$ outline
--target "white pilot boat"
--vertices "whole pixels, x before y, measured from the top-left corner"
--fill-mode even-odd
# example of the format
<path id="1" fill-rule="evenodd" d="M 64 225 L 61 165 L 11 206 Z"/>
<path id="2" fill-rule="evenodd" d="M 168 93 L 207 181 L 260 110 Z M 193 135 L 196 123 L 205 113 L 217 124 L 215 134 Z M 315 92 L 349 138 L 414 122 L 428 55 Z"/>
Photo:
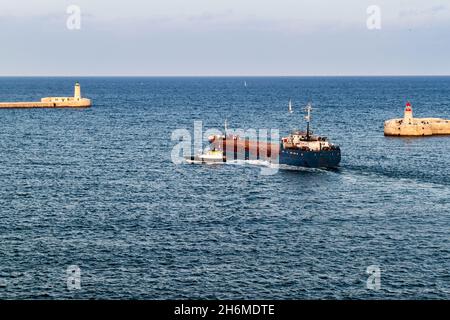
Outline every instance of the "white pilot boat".
<path id="1" fill-rule="evenodd" d="M 213 149 L 214 150 L 209 150 L 205 153 L 200 154 L 193 156 L 185 157 L 186 162 L 190 164 L 218 164 L 226 162 L 226 159 L 222 151 Z"/>

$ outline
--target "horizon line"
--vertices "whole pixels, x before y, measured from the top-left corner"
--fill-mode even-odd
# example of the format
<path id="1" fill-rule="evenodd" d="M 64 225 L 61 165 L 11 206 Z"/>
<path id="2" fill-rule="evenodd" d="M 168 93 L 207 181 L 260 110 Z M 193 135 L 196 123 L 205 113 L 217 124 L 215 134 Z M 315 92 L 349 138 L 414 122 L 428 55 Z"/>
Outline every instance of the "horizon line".
<path id="1" fill-rule="evenodd" d="M 106 77 L 143 78 L 157 77 L 166 78 L 175 77 L 184 78 L 207 77 L 239 78 L 250 77 L 256 78 L 271 77 L 308 77 L 312 78 L 317 77 L 450 77 L 450 74 L 382 74 L 378 75 L 364 74 L 344 74 L 342 75 L 336 74 L 300 75 L 294 75 L 272 74 L 261 75 L 249 74 L 219 74 L 215 75 L 207 74 L 201 74 L 197 75 L 193 74 L 182 74 L 176 75 L 164 74 L 144 75 L 122 74 L 124 75 L 116 74 L 111 74 L 85 75 L 81 74 L 67 75 L 41 75 L 38 74 L 34 75 L 0 75 L 0 78 L 27 77 L 32 78 L 47 77 L 64 78 L 81 77 L 85 78 Z"/>

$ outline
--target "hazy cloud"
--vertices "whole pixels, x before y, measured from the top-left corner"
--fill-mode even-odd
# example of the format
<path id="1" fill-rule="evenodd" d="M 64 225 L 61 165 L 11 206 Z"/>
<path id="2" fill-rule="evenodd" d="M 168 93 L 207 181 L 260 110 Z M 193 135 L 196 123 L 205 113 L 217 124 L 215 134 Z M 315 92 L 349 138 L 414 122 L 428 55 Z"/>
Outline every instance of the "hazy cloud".
<path id="1" fill-rule="evenodd" d="M 387 0 L 378 1 L 382 12 L 382 30 L 370 31 L 366 28 L 367 8 L 373 1 L 349 0 L 342 1 L 284 0 L 215 0 L 185 0 L 109 2 L 105 0 L 87 1 L 44 0 L 40 1 L 27 0 L 29 5 L 0 0 L 0 6 L 4 9 L 0 18 L 0 41 L 8 45 L 8 50 L 0 50 L 0 69 L 2 74 L 33 75 L 58 74 L 117 75 L 122 74 L 135 75 L 264 74 L 337 74 L 450 74 L 450 63 L 446 53 L 450 52 L 450 14 L 445 1 Z M 82 10 L 82 28 L 73 32 L 66 28 L 67 6 L 76 2 Z"/>

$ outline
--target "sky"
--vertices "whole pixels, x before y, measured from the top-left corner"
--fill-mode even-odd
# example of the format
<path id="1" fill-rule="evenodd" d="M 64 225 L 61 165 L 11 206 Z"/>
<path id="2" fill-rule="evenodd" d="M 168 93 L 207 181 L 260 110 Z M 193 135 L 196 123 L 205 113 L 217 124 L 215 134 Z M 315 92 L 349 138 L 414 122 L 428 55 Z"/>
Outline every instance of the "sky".
<path id="1" fill-rule="evenodd" d="M 450 75 L 450 0 L 261 0 L 128 0 L 124 1 L 98 0 L 0 0 L 0 76 L 104 76 L 108 75 L 145 76 L 255 76 L 274 75 L 289 76 L 400 75 Z M 73 23 L 73 11 L 67 12 L 70 5 L 76 5 L 80 12 L 80 28 L 68 28 L 67 21 Z M 379 15 L 367 9 L 372 6 L 379 8 Z"/>

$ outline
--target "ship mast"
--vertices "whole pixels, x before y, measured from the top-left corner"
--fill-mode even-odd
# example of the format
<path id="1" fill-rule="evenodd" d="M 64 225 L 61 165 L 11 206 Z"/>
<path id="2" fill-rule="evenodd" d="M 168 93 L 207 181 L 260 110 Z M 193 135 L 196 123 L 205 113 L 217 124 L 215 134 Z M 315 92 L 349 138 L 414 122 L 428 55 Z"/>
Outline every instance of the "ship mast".
<path id="1" fill-rule="evenodd" d="M 307 122 L 307 128 L 306 137 L 308 141 L 310 138 L 310 129 L 311 113 L 312 107 L 311 103 L 308 103 L 305 109 L 306 113 L 307 111 L 307 116 L 306 114 L 305 118 Z"/>

